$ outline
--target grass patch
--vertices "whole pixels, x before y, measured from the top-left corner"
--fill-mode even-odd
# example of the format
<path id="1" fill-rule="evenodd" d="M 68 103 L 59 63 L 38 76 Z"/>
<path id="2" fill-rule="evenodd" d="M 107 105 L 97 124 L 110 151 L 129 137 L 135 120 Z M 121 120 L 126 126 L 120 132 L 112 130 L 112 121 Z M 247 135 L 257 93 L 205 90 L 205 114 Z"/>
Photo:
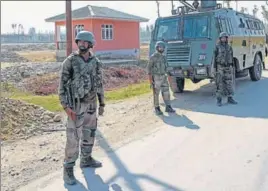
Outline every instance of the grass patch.
<path id="1" fill-rule="evenodd" d="M 140 48 L 140 59 L 143 60 L 148 60 L 149 56 L 149 45 L 141 45 Z"/>
<path id="2" fill-rule="evenodd" d="M 62 109 L 62 107 L 59 102 L 59 98 L 58 95 L 40 96 L 25 94 L 27 95 L 16 95 L 12 97 L 11 98 L 24 101 L 29 103 L 41 106 L 46 109 L 50 111 L 56 112 L 57 111 L 61 111 Z"/>
<path id="3" fill-rule="evenodd" d="M 48 50 L 44 51 L 30 51 L 20 52 L 16 52 L 16 53 L 25 58 L 31 62 L 55 62 L 56 60 L 56 53 L 55 51 L 51 51 Z"/>
<path id="4" fill-rule="evenodd" d="M 18 100 L 20 100 L 33 104 L 41 106 L 46 109 L 50 111 L 56 112 L 57 111 L 62 111 L 62 108 L 59 102 L 59 100 L 58 95 L 40 96 L 34 95 L 30 93 L 26 92 L 23 92 L 16 89 L 11 85 L 9 84 L 10 85 L 5 85 L 4 89 L 3 87 L 5 93 L 2 93 L 3 96 Z M 122 88 L 116 90 L 108 91 L 105 92 L 106 101 L 110 102 L 111 101 L 116 101 L 121 100 L 148 93 L 151 91 L 149 87 L 149 83 L 144 82 L 143 83 L 132 85 Z"/>
<path id="5" fill-rule="evenodd" d="M 143 82 L 139 84 L 130 85 L 128 86 L 117 90 L 109 91 L 106 92 L 105 95 L 107 101 L 114 101 L 121 100 L 137 96 L 148 93 L 151 91 L 149 87 L 149 83 L 147 82 Z"/>
<path id="6" fill-rule="evenodd" d="M 55 95 L 42 96 L 34 95 L 30 93 L 26 92 L 22 92 L 16 89 L 10 85 L 4 85 L 6 86 L 2 89 L 5 90 L 2 94 L 4 97 L 8 97 L 14 99 L 20 100 L 33 104 L 41 106 L 46 109 L 53 112 L 62 111 L 62 108 L 59 102 L 59 100 L 58 95 L 53 94 Z M 105 92 L 105 96 L 106 102 L 109 102 L 122 100 L 137 96 L 138 96 L 149 93 L 152 91 L 149 87 L 149 83 L 147 82 L 143 82 L 138 84 L 130 85 L 126 87 L 115 90 Z M 186 79 L 185 84 L 185 85 L 189 90 L 193 90 L 199 88 L 207 83 L 206 79 L 204 81 L 197 84 L 193 84 L 190 79 Z"/>

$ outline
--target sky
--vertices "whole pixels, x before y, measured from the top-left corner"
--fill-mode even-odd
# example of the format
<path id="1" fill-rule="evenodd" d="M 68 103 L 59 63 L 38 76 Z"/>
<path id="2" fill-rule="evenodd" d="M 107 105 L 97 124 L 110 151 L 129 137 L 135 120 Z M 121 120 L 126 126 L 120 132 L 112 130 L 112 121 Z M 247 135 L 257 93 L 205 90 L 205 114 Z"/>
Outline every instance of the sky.
<path id="1" fill-rule="evenodd" d="M 13 31 L 11 25 L 13 23 L 22 24 L 26 34 L 30 27 L 34 27 L 39 31 L 54 31 L 54 23 L 49 23 L 45 22 L 45 19 L 65 12 L 65 1 L 1 1 L 1 33 L 12 33 Z M 155 1 L 72 1 L 72 10 L 88 5 L 104 6 L 124 12 L 132 14 L 150 19 L 149 24 L 153 24 L 157 16 L 157 7 Z M 161 16 L 167 16 L 171 14 L 171 1 L 160 1 L 160 12 Z M 251 14 L 254 4 L 259 5 L 265 5 L 265 1 L 239 1 L 238 6 L 239 11 L 241 6 L 247 7 Z M 230 5 L 235 9 L 236 7 L 233 1 Z M 262 19 L 261 14 L 259 10 L 258 17 Z M 141 26 L 144 27 L 147 23 L 142 23 Z M 179 5 L 181 3 L 175 3 L 175 5 Z M 219 0 L 218 3 L 222 3 Z"/>

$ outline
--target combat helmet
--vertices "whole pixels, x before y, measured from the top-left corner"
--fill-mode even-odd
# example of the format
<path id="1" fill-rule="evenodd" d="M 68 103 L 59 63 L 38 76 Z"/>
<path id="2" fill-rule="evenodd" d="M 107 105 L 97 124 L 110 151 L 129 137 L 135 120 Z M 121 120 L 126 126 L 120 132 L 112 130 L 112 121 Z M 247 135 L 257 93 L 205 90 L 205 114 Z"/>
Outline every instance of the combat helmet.
<path id="1" fill-rule="evenodd" d="M 76 36 L 75 41 L 76 43 L 80 40 L 86 41 L 91 43 L 92 45 L 93 46 L 94 46 L 96 41 L 95 42 L 95 38 L 93 34 L 94 33 L 92 33 L 88 31 L 80 31 Z"/>
<path id="2" fill-rule="evenodd" d="M 228 38 L 230 36 L 225 32 L 221 32 L 219 36 L 219 38 L 225 37 Z"/>
<path id="3" fill-rule="evenodd" d="M 161 41 L 157 41 L 159 42 L 156 42 L 155 48 L 157 51 L 158 47 L 163 47 L 161 48 L 165 49 L 165 42 Z"/>

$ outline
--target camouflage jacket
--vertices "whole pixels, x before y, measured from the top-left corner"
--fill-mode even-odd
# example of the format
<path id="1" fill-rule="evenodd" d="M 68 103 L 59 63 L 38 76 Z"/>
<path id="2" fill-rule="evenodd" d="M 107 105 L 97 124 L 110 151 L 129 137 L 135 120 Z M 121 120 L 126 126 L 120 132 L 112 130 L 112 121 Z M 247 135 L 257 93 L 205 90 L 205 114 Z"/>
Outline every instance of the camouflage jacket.
<path id="1" fill-rule="evenodd" d="M 63 61 L 62 66 L 60 73 L 59 92 L 59 98 L 61 103 L 67 105 L 68 102 L 67 97 L 67 86 L 71 84 L 74 90 L 73 96 L 77 99 L 78 98 L 82 99 L 87 96 L 94 94 L 98 96 L 101 102 L 104 103 L 104 94 L 103 83 L 102 68 L 102 64 L 98 58 L 94 56 L 86 63 L 83 58 L 78 54 L 80 53 L 75 52 L 70 55 Z"/>
<path id="2" fill-rule="evenodd" d="M 150 58 L 149 62 L 147 66 L 147 73 L 150 75 L 162 75 L 166 74 L 167 70 L 167 63 L 166 56 L 158 52 L 155 52 Z"/>
<path id="3" fill-rule="evenodd" d="M 223 44 L 224 43 L 220 43 L 216 45 L 215 56 L 215 63 L 221 65 L 227 65 L 225 66 L 232 64 L 233 62 L 233 50 L 231 46 L 229 45 L 227 44 L 229 43 Z"/>

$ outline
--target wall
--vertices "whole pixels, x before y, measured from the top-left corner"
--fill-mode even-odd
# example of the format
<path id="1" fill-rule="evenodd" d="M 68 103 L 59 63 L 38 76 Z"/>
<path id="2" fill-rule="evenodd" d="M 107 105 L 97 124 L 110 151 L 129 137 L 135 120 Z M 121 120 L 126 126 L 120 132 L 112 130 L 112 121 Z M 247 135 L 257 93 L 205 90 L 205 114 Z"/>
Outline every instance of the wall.
<path id="1" fill-rule="evenodd" d="M 101 57 L 105 59 L 112 58 L 131 59 L 135 58 L 135 59 L 139 58 L 140 40 L 140 31 L 139 22 L 127 21 L 123 21 L 104 19 L 85 19 L 83 20 L 79 20 L 73 21 L 73 26 L 83 24 L 85 29 L 93 32 L 95 36 L 96 40 L 96 44 L 94 48 L 96 55 Z M 102 40 L 101 34 L 102 36 L 101 25 L 104 24 L 113 25 L 113 40 Z M 75 37 L 74 34 L 74 28 L 72 33 L 73 39 L 73 50 L 77 49 L 76 45 L 74 42 Z M 56 22 L 55 27 L 59 25 L 65 25 L 64 21 L 60 22 Z"/>
<path id="2" fill-rule="evenodd" d="M 96 45 L 95 50 L 97 51 L 110 50 L 131 49 L 139 49 L 140 44 L 139 43 L 139 23 L 137 22 L 123 21 L 110 20 L 100 19 L 96 19 L 94 20 L 93 21 L 93 31 L 97 42 Z M 102 40 L 101 35 L 101 25 L 104 24 L 113 25 L 113 40 Z"/>
<path id="3" fill-rule="evenodd" d="M 92 31 L 93 26 L 92 24 L 92 20 L 90 19 L 85 19 L 81 20 L 76 20 L 72 22 L 73 29 L 72 32 L 72 37 L 73 41 L 72 46 L 74 51 L 75 49 L 76 51 L 77 47 L 74 41 L 75 37 L 74 28 L 75 25 L 84 25 L 84 29 L 90 31 Z M 56 27 L 57 26 L 65 26 L 65 21 L 59 21 L 61 22 L 56 22 L 55 25 L 55 29 Z"/>

